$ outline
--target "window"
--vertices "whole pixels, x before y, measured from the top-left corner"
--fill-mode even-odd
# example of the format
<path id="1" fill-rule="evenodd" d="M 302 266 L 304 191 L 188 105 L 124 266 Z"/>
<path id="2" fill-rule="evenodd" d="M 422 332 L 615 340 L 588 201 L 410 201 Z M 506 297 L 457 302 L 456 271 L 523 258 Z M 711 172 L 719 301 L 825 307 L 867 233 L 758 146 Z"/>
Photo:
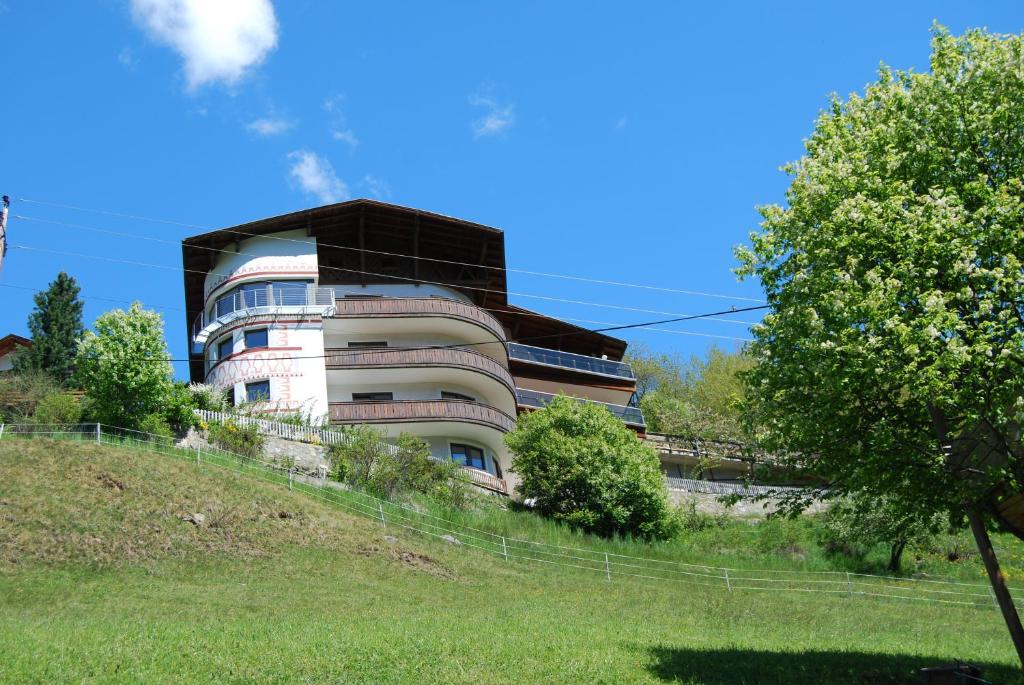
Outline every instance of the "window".
<path id="1" fill-rule="evenodd" d="M 246 349 L 255 348 L 264 348 L 269 347 L 268 332 L 267 328 L 255 329 L 245 331 L 244 336 L 244 345 Z"/>
<path id="2" fill-rule="evenodd" d="M 218 342 L 217 347 L 217 359 L 222 360 L 230 356 L 233 350 L 233 337 L 230 335 Z"/>
<path id="3" fill-rule="evenodd" d="M 255 402 L 268 401 L 270 398 L 270 384 L 268 379 L 261 381 L 246 383 L 246 402 Z"/>
<path id="4" fill-rule="evenodd" d="M 486 467 L 483 450 L 472 446 L 452 443 L 450 447 L 452 461 L 462 465 L 468 466 L 486 471 Z"/>
<path id="5" fill-rule="evenodd" d="M 352 393 L 352 402 L 366 402 L 389 401 L 393 401 L 393 392 L 366 392 L 364 393 Z"/>
<path id="6" fill-rule="evenodd" d="M 234 386 L 225 389 L 224 392 L 225 400 L 228 406 L 235 406 L 235 397 Z"/>
<path id="7" fill-rule="evenodd" d="M 386 348 L 389 344 L 385 341 L 351 341 L 347 343 L 347 348 Z"/>
<path id="8" fill-rule="evenodd" d="M 441 391 L 441 399 L 471 401 L 475 401 L 475 398 L 461 393 L 446 391 Z"/>

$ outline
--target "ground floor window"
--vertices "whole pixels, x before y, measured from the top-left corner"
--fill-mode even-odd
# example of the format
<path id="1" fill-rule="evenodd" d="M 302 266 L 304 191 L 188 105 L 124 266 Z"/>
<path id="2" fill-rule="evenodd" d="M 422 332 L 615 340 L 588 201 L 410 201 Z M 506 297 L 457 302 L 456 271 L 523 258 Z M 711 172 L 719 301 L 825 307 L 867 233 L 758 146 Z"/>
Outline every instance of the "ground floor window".
<path id="1" fill-rule="evenodd" d="M 246 383 L 246 398 L 247 402 L 255 402 L 268 401 L 270 398 L 270 385 L 269 380 L 264 380 L 248 383 Z"/>
<path id="2" fill-rule="evenodd" d="M 476 468 L 486 471 L 486 466 L 483 449 L 468 445 L 452 443 L 450 447 L 452 460 L 459 464 Z"/>

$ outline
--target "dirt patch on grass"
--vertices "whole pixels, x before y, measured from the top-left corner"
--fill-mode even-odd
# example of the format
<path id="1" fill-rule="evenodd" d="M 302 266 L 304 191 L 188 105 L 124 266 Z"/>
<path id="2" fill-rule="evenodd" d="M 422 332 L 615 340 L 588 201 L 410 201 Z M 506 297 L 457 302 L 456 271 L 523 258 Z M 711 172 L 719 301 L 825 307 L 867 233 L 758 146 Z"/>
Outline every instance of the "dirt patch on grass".
<path id="1" fill-rule="evenodd" d="M 374 544 L 357 548 L 356 553 L 362 556 L 382 556 L 409 568 L 448 580 L 454 580 L 458 577 L 452 570 L 436 560 L 426 555 L 408 550 L 404 550 L 393 546 L 386 547 Z"/>
<path id="2" fill-rule="evenodd" d="M 103 486 L 107 487 L 119 492 L 127 489 L 125 483 L 106 473 L 99 473 L 96 478 Z"/>

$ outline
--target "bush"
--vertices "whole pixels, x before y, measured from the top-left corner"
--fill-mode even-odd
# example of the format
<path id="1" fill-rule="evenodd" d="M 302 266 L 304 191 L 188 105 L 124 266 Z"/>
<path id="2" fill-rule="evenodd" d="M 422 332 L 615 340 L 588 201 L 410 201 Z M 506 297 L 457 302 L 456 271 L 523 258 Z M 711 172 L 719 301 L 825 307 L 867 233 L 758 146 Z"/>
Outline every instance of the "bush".
<path id="1" fill-rule="evenodd" d="M 66 393 L 51 393 L 38 402 L 32 416 L 33 423 L 40 424 L 74 424 L 80 421 L 82 414 L 82 408 L 80 400 L 76 396 Z"/>
<path id="2" fill-rule="evenodd" d="M 173 439 L 174 435 L 171 427 L 163 415 L 154 413 L 142 417 L 138 422 L 138 430 L 144 433 L 161 438 L 169 439 Z"/>
<path id="3" fill-rule="evenodd" d="M 212 422 L 208 425 L 207 435 L 210 442 L 220 448 L 250 459 L 262 459 L 265 440 L 256 425 L 241 425 L 230 419 L 223 423 Z"/>
<path id="4" fill-rule="evenodd" d="M 417 437 L 406 433 L 400 434 L 394 444 L 387 443 L 380 432 L 369 426 L 356 426 L 346 431 L 349 438 L 345 443 L 333 445 L 328 450 L 332 476 L 336 479 L 363 489 L 377 496 L 389 499 L 414 493 L 424 494 L 446 506 L 461 507 L 467 501 L 466 485 L 456 465 L 450 462 L 438 462 L 431 459 L 428 445 Z"/>
<path id="5" fill-rule="evenodd" d="M 225 390 L 211 385 L 200 383 L 192 383 L 186 387 L 190 393 L 194 408 L 207 411 L 224 412 L 229 410 L 230 406 L 227 401 Z"/>
<path id="6" fill-rule="evenodd" d="M 38 403 L 48 396 L 60 392 L 61 388 L 56 379 L 44 372 L 31 370 L 20 372 L 7 372 L 0 374 L 0 420 L 6 423 L 17 423 L 27 421 L 34 415 Z"/>
<path id="7" fill-rule="evenodd" d="M 176 431 L 185 432 L 191 427 L 197 425 L 198 419 L 194 412 L 197 407 L 193 394 L 187 384 L 180 382 L 176 382 L 171 387 L 164 402 L 163 415 L 169 425 Z"/>
<path id="8" fill-rule="evenodd" d="M 668 539 L 678 531 L 679 523 L 670 506 L 657 454 L 604 407 L 558 395 L 543 409 L 520 416 L 515 430 L 504 437 L 514 456 L 512 468 L 521 478 L 519 492 L 524 498 L 534 500 L 537 512 L 582 530 L 605 536 L 621 534 L 638 536 L 647 539 Z"/>

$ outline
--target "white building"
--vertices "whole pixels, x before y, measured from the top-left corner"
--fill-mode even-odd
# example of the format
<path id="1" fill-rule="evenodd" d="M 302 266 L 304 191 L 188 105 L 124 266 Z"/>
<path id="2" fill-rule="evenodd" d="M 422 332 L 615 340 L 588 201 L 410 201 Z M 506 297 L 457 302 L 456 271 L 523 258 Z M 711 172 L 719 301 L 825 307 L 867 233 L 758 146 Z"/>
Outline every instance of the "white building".
<path id="1" fill-rule="evenodd" d="M 633 373 L 621 360 L 626 343 L 507 303 L 503 234 L 499 230 L 453 218 L 368 200 L 356 200 L 267 219 L 183 240 L 186 303 L 190 318 L 191 378 L 226 389 L 235 403 L 256 402 L 265 412 L 300 412 L 339 424 L 374 423 L 392 437 L 405 430 L 425 439 L 436 458 L 452 459 L 479 473 L 478 481 L 505 492 L 510 458 L 501 436 L 514 427 L 516 413 L 543 405 L 557 391 L 604 404 L 640 433 L 643 429 L 643 414 L 629 404 L 635 388 Z"/>

